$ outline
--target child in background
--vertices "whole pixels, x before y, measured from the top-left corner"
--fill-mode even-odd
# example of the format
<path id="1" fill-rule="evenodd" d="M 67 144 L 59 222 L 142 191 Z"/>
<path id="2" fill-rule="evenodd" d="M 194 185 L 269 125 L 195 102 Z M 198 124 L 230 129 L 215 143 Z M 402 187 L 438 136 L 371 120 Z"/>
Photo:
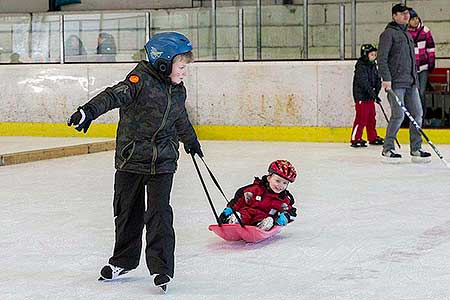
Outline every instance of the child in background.
<path id="1" fill-rule="evenodd" d="M 362 134 L 365 127 L 370 145 L 383 145 L 384 141 L 382 138 L 377 135 L 376 126 L 376 120 L 375 101 L 379 101 L 378 95 L 381 88 L 381 79 L 378 73 L 376 64 L 377 52 L 377 48 L 370 44 L 365 44 L 361 46 L 361 56 L 356 63 L 353 80 L 353 94 L 355 105 L 356 114 L 353 126 L 351 138 L 351 147 L 359 148 L 360 147 L 367 147 L 366 141 L 362 139 Z"/>
<path id="2" fill-rule="evenodd" d="M 262 178 L 255 177 L 253 184 L 242 187 L 238 189 L 233 198 L 220 216 L 222 223 L 238 224 L 238 220 L 233 213 L 233 209 L 237 213 L 244 225 L 254 225 L 263 230 L 270 230 L 275 224 L 283 226 L 295 219 L 296 215 L 296 208 L 293 207 L 294 202 L 294 198 L 287 189 L 288 184 L 295 181 L 297 174 L 295 169 L 289 161 L 285 160 L 276 160 L 269 165 L 268 171 L 268 175 L 262 176 Z"/>

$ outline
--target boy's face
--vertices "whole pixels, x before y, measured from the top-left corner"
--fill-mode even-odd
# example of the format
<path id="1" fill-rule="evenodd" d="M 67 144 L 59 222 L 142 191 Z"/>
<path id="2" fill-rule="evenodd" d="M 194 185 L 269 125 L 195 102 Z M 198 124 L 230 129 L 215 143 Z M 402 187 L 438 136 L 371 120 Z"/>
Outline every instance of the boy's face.
<path id="1" fill-rule="evenodd" d="M 368 53 L 368 57 L 370 61 L 375 61 L 377 57 L 377 51 L 373 51 Z"/>
<path id="2" fill-rule="evenodd" d="M 271 190 L 278 194 L 279 193 L 283 192 L 287 187 L 289 183 L 289 181 L 283 178 L 276 174 L 272 174 L 268 176 L 267 177 L 268 182 L 271 189 Z"/>
<path id="3" fill-rule="evenodd" d="M 178 84 L 182 82 L 183 80 L 187 75 L 186 68 L 187 64 L 182 60 L 181 61 L 177 61 L 173 63 L 172 67 L 172 71 L 169 77 L 174 84 Z"/>

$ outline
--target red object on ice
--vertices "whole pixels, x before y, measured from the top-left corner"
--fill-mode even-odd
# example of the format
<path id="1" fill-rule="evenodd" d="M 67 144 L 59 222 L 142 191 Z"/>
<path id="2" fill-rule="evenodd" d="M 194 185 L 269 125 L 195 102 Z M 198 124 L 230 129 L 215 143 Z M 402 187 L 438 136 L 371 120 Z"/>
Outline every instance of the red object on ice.
<path id="1" fill-rule="evenodd" d="M 230 241 L 234 241 L 243 240 L 247 242 L 256 243 L 271 237 L 277 234 L 282 230 L 282 226 L 274 226 L 271 230 L 267 231 L 262 230 L 255 226 L 245 225 L 247 226 L 242 227 L 238 224 L 223 224 L 220 226 L 215 224 L 209 226 L 208 229 L 225 240 Z"/>

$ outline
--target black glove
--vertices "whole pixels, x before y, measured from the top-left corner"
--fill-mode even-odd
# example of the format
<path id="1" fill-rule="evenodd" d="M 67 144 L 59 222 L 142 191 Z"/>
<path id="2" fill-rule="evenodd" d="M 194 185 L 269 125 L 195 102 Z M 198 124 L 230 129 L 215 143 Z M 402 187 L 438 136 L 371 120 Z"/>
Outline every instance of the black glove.
<path id="1" fill-rule="evenodd" d="M 74 125 L 74 127 L 76 130 L 81 132 L 83 129 L 84 133 L 86 133 L 93 119 L 92 113 L 88 110 L 84 110 L 83 108 L 79 107 L 76 112 L 73 113 L 70 117 L 67 122 L 67 125 L 70 126 Z"/>
<path id="2" fill-rule="evenodd" d="M 191 154 L 195 155 L 196 153 L 199 157 L 203 157 L 204 155 L 201 149 L 201 146 L 197 139 L 191 144 L 184 144 L 184 148 L 187 154 Z"/>

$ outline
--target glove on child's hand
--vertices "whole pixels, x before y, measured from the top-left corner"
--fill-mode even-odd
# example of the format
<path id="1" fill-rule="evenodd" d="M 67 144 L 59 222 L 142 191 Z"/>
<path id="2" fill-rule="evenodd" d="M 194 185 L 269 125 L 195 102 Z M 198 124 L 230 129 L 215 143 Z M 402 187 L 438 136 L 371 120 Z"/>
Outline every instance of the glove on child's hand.
<path id="1" fill-rule="evenodd" d="M 199 157 L 203 157 L 204 155 L 201 149 L 201 146 L 198 140 L 196 140 L 191 144 L 184 144 L 184 147 L 187 154 L 191 154 L 195 155 L 196 153 Z"/>
<path id="2" fill-rule="evenodd" d="M 232 210 L 230 207 L 226 207 L 223 211 L 223 214 L 228 217 L 229 216 L 231 215 L 233 211 Z"/>
<path id="3" fill-rule="evenodd" d="M 79 107 L 76 112 L 73 113 L 70 117 L 67 122 L 67 125 L 70 126 L 74 125 L 74 127 L 76 130 L 81 132 L 83 129 L 84 133 L 86 133 L 93 119 L 93 117 L 89 110 L 84 110 L 83 108 Z"/>
<path id="4" fill-rule="evenodd" d="M 276 220 L 276 223 L 281 226 L 283 226 L 287 225 L 288 221 L 288 220 L 285 213 L 281 213 Z"/>
<path id="5" fill-rule="evenodd" d="M 232 209 L 230 207 L 226 207 L 220 215 L 219 218 L 221 222 L 222 223 L 226 223 L 226 222 L 231 214 L 232 214 Z"/>

